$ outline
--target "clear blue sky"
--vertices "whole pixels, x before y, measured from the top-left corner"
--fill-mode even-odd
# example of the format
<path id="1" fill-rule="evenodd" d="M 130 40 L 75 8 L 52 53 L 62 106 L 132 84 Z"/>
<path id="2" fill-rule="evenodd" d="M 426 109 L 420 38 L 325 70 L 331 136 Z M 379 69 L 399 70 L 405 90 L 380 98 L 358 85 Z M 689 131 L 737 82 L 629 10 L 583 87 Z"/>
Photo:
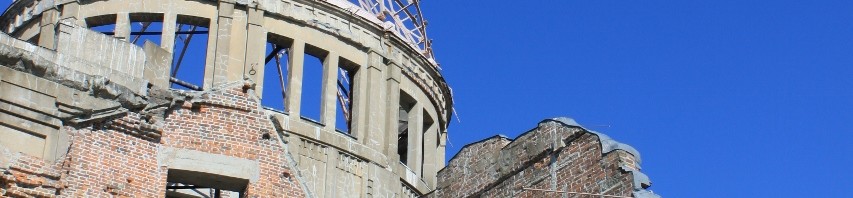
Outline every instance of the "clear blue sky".
<path id="1" fill-rule="evenodd" d="M 643 154 L 643 170 L 653 181 L 652 190 L 665 197 L 853 197 L 853 173 L 848 169 L 853 163 L 853 13 L 853 1 L 734 0 L 672 1 L 601 0 L 595 1 L 498 1 L 471 0 L 467 1 L 422 1 L 429 23 L 429 34 L 435 41 L 436 56 L 455 95 L 455 106 L 461 121 L 451 123 L 449 157 L 465 144 L 500 133 L 512 138 L 534 127 L 538 121 L 548 117 L 568 116 L 589 127 L 635 147 Z"/>
<path id="2" fill-rule="evenodd" d="M 421 2 L 429 22 L 429 33 L 444 74 L 454 91 L 456 108 L 462 121 L 454 120 L 449 130 L 451 145 L 447 154 L 449 159 L 465 144 L 498 134 L 514 137 L 532 128 L 542 119 L 566 115 L 591 128 L 637 148 L 643 155 L 643 170 L 654 182 L 652 190 L 665 197 L 848 197 L 853 193 L 853 173 L 848 169 L 853 163 L 853 68 L 853 1 L 738 0 L 686 1 L 638 1 L 634 0 L 562 1 L 433 1 Z M 309 64 L 320 64 L 309 58 Z"/>

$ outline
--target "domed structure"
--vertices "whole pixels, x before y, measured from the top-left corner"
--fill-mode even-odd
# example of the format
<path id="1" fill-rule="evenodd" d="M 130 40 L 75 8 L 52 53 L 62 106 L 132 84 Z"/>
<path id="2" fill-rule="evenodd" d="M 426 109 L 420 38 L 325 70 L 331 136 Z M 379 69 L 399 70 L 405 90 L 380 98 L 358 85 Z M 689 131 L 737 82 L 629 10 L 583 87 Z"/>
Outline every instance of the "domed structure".
<path id="1" fill-rule="evenodd" d="M 444 166 L 444 145 L 452 104 L 450 91 L 433 56 L 418 1 L 394 0 L 365 1 L 253 0 L 138 0 L 15 0 L 0 19 L 0 26 L 5 34 L 0 35 L 0 90 L 4 114 L 0 114 L 0 151 L 0 166 L 5 170 L 3 194 L 11 196 L 35 196 L 88 197 L 93 196 L 180 197 L 196 195 L 254 197 L 304 196 L 321 197 L 416 197 L 435 189 L 437 170 Z"/>

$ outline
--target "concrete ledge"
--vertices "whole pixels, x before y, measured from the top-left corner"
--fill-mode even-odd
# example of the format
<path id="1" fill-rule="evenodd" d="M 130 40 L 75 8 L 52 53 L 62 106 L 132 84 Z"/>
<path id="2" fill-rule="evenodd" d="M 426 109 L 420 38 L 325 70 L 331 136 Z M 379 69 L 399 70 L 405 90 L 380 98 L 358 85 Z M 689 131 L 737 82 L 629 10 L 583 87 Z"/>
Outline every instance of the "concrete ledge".
<path id="1" fill-rule="evenodd" d="M 175 170 L 180 173 L 196 172 L 236 178 L 231 180 L 215 181 L 220 183 L 214 185 L 224 186 L 230 190 L 234 186 L 240 186 L 245 184 L 239 184 L 239 180 L 247 180 L 250 182 L 258 182 L 260 175 L 260 170 L 258 162 L 246 159 L 216 154 L 212 154 L 199 151 L 169 147 L 160 147 L 158 154 L 158 165 L 168 167 L 170 171 Z"/>

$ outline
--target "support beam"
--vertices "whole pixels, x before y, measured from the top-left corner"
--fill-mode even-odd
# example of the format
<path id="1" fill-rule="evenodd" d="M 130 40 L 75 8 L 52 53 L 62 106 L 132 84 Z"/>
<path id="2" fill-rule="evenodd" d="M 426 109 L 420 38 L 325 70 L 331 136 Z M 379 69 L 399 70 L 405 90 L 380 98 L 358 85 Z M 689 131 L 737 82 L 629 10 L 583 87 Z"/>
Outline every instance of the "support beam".
<path id="1" fill-rule="evenodd" d="M 285 85 L 285 84 L 282 66 L 281 67 L 281 62 L 279 53 L 275 53 L 275 61 L 277 68 L 279 80 L 279 84 L 281 88 L 282 99 L 287 98 L 287 88 Z M 283 107 L 286 107 L 286 103 L 283 102 Z M 287 109 L 284 110 L 287 111 Z"/>
<path id="2" fill-rule="evenodd" d="M 170 82 L 174 83 L 181 86 L 185 87 L 192 90 L 198 91 L 202 91 L 202 88 L 198 86 L 185 81 L 183 81 L 174 77 L 170 77 Z"/>
<path id="3" fill-rule="evenodd" d="M 199 31 L 192 30 L 188 31 L 177 31 L 172 34 L 175 35 L 186 35 L 203 34 L 207 34 L 210 32 L 208 31 Z M 162 32 L 146 32 L 142 31 L 140 32 L 131 32 L 127 35 L 133 36 L 138 35 L 160 35 L 164 33 Z M 106 35 L 113 35 L 118 34 L 115 32 L 100 32 Z"/>
<path id="4" fill-rule="evenodd" d="M 267 55 L 265 59 L 265 64 L 272 60 L 273 58 L 277 57 L 277 55 L 280 51 L 284 49 L 282 46 L 280 46 L 276 45 L 270 54 Z"/>

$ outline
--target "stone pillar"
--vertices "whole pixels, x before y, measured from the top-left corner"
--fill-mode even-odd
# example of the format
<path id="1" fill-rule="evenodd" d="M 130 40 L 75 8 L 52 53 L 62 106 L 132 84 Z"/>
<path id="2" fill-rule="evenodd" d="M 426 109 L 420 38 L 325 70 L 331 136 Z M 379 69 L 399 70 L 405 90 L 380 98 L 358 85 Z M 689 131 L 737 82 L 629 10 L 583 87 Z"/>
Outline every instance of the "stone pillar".
<path id="1" fill-rule="evenodd" d="M 214 63 L 212 73 L 210 77 L 205 76 L 205 79 L 211 79 L 210 83 L 206 83 L 205 87 L 214 86 L 225 83 L 229 80 L 227 76 L 229 72 L 236 72 L 241 70 L 229 70 L 230 59 L 231 59 L 230 55 L 232 31 L 234 10 L 234 4 L 220 0 L 219 5 L 219 11 L 217 19 L 216 35 L 208 35 L 212 38 L 216 39 L 214 47 L 216 51 L 211 55 L 214 55 Z"/>
<path id="2" fill-rule="evenodd" d="M 221 57 L 226 58 L 220 61 L 227 62 L 226 66 L 226 79 L 225 83 L 243 80 L 245 75 L 251 68 L 246 66 L 247 57 L 246 56 L 246 52 L 248 33 L 247 11 L 242 9 L 246 7 L 240 7 L 238 8 L 234 8 L 230 19 L 230 34 L 229 38 L 220 37 L 221 42 L 229 42 L 229 46 L 228 53 Z M 219 26 L 221 30 L 223 27 Z"/>
<path id="3" fill-rule="evenodd" d="M 370 112 L 368 111 L 367 102 L 369 100 L 368 87 L 368 79 L 366 69 L 371 64 L 373 59 L 369 57 L 378 56 L 378 55 L 372 52 L 368 54 L 368 62 L 363 64 L 364 66 L 359 69 L 355 74 L 351 82 L 353 83 L 352 98 L 352 110 L 351 114 L 352 118 L 351 124 L 350 133 L 359 140 L 363 140 L 363 134 L 368 132 L 368 116 Z"/>
<path id="4" fill-rule="evenodd" d="M 247 34 L 245 46 L 246 50 L 245 55 L 244 71 L 243 74 L 251 79 L 256 83 L 255 92 L 259 99 L 263 94 L 264 71 L 265 64 L 267 31 L 263 28 L 264 16 L 264 11 L 256 8 L 248 8 L 247 13 L 248 17 L 247 24 Z"/>
<path id="5" fill-rule="evenodd" d="M 437 170 L 438 170 L 442 169 L 445 165 L 446 157 L 446 146 L 447 136 L 448 134 L 446 130 L 444 131 L 440 131 L 438 146 L 436 155 L 437 157 L 437 161 L 436 159 L 437 165 Z"/>
<path id="6" fill-rule="evenodd" d="M 212 87 L 214 82 L 214 77 L 218 72 L 216 66 L 216 60 L 217 44 L 219 32 L 219 17 L 214 17 L 210 19 L 209 26 L 208 31 L 209 29 L 208 37 L 205 64 L 203 83 L 203 87 Z"/>
<path id="7" fill-rule="evenodd" d="M 408 140 L 407 166 L 413 171 L 420 176 L 421 176 L 420 172 L 423 161 L 422 151 L 423 147 L 423 117 L 424 114 L 422 102 L 419 102 L 415 104 L 411 111 L 409 112 L 408 119 L 409 119 Z"/>
<path id="8" fill-rule="evenodd" d="M 51 8 L 42 12 L 42 16 L 40 24 L 40 28 L 38 45 L 50 49 L 56 49 L 56 26 L 58 21 L 59 13 L 56 9 Z"/>
<path id="9" fill-rule="evenodd" d="M 424 139 L 422 148 L 423 150 L 423 169 L 422 176 L 427 184 L 432 188 L 436 187 L 436 183 L 437 169 L 438 171 L 436 152 L 437 154 L 437 147 L 438 123 L 434 122 L 429 126 L 424 126 L 428 128 L 424 132 Z"/>
<path id="10" fill-rule="evenodd" d="M 339 57 L 334 51 L 330 51 L 326 56 L 323 62 L 323 68 L 321 100 L 322 101 L 321 108 L 321 121 L 325 126 L 324 128 L 329 131 L 335 131 L 336 122 L 337 87 L 337 84 Z M 344 122 L 346 121 L 340 120 Z"/>
<path id="11" fill-rule="evenodd" d="M 288 67 L 287 94 L 285 98 L 285 109 L 289 112 L 290 118 L 298 120 L 300 117 L 301 98 L 302 84 L 302 80 L 305 52 L 304 54 L 305 46 L 304 40 L 294 40 L 292 45 L 288 50 Z"/>
<path id="12" fill-rule="evenodd" d="M 399 110 L 400 106 L 400 87 L 401 70 L 397 65 L 393 63 L 389 65 L 385 71 L 386 77 L 386 90 L 387 96 L 385 102 L 386 106 L 385 139 L 384 145 L 381 151 L 384 154 L 389 157 L 389 163 L 393 164 L 400 160 L 397 151 L 398 146 L 396 139 L 398 135 Z"/>
<path id="13" fill-rule="evenodd" d="M 176 25 L 177 15 L 173 13 L 164 13 L 164 19 L 162 23 L 162 32 L 161 36 L 160 47 L 167 51 L 174 54 Z"/>
<path id="14" fill-rule="evenodd" d="M 367 106 L 367 129 L 361 136 L 361 142 L 370 148 L 378 151 L 382 150 L 385 140 L 385 115 L 387 106 L 386 101 L 387 96 L 383 71 L 387 67 L 384 62 L 384 58 L 378 54 L 372 53 L 368 56 L 369 64 L 363 72 L 365 72 L 367 76 L 367 100 L 366 98 Z"/>
<path id="15" fill-rule="evenodd" d="M 78 16 L 79 10 L 80 5 L 76 2 L 78 1 L 65 1 L 67 2 L 62 5 L 62 12 L 60 16 L 60 21 L 63 20 L 70 20 L 74 23 L 82 27 L 88 27 L 84 20 L 79 18 Z"/>
<path id="16" fill-rule="evenodd" d="M 126 41 L 129 39 L 131 30 L 131 26 L 129 16 L 130 15 L 126 12 L 118 12 L 116 15 L 116 22 L 114 32 L 114 37 L 121 40 Z"/>

